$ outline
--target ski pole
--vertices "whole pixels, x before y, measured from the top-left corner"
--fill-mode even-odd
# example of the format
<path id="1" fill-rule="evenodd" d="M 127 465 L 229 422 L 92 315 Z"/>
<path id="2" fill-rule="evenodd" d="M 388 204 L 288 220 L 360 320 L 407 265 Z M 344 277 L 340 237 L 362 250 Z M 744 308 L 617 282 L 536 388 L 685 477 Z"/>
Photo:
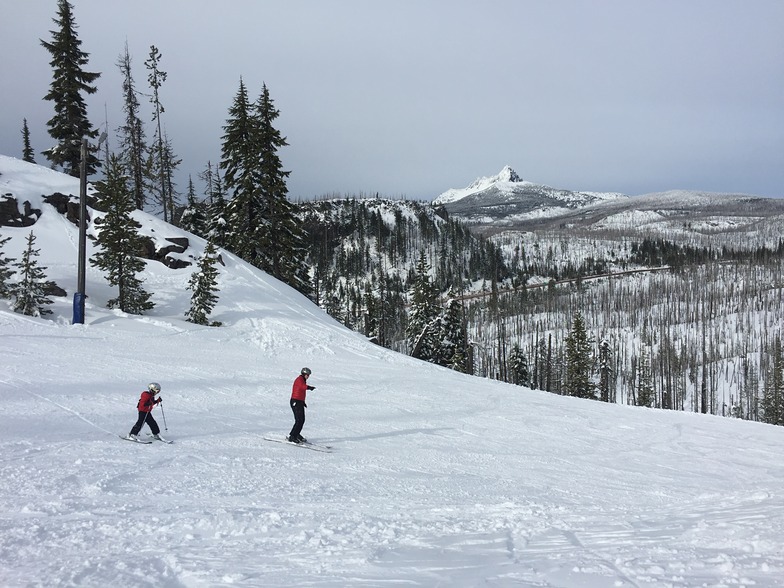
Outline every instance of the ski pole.
<path id="1" fill-rule="evenodd" d="M 165 414 L 161 401 L 160 406 L 162 415 L 165 427 L 165 430 L 168 431 L 168 428 L 166 422 Z"/>

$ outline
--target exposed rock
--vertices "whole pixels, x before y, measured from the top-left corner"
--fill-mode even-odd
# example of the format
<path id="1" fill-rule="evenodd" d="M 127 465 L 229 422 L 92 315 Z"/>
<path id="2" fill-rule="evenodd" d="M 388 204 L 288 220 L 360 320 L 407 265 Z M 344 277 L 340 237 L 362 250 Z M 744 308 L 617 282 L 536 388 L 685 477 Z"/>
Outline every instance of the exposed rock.
<path id="1" fill-rule="evenodd" d="M 41 217 L 41 210 L 32 208 L 29 202 L 26 201 L 23 206 L 23 211 L 20 215 L 18 201 L 10 195 L 7 194 L 0 197 L 0 226 L 17 227 L 25 227 L 32 226 Z"/>
<path id="2" fill-rule="evenodd" d="M 78 198 L 57 192 L 44 198 L 44 201 L 53 206 L 59 213 L 63 215 L 73 224 L 79 226 L 79 217 L 80 207 Z M 87 211 L 87 221 L 90 222 L 89 209 Z M 90 200 L 88 196 L 88 205 Z"/>
<path id="3" fill-rule="evenodd" d="M 66 290 L 57 285 L 54 281 L 47 281 L 44 286 L 44 293 L 48 296 L 64 297 L 67 296 Z"/>

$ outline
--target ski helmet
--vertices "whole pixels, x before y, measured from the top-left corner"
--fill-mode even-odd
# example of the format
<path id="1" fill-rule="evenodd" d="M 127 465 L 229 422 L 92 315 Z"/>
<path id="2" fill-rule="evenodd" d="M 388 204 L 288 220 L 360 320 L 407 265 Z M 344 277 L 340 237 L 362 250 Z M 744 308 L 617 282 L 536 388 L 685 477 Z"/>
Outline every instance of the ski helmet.
<path id="1" fill-rule="evenodd" d="M 161 390 L 161 387 L 159 383 L 153 382 L 148 385 L 148 390 L 154 394 L 158 394 Z"/>
<path id="2" fill-rule="evenodd" d="M 301 374 L 304 375 L 311 375 L 311 371 L 310 368 L 306 367 L 304 367 L 303 369 L 302 367 Z"/>

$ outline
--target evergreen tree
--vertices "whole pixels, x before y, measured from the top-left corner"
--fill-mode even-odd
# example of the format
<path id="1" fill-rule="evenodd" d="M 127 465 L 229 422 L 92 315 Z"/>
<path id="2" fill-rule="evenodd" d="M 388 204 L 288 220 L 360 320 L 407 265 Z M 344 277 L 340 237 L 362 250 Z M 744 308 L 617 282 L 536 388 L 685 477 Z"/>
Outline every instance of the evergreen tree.
<path id="1" fill-rule="evenodd" d="M 130 215 L 135 208 L 135 203 L 118 157 L 112 154 L 106 170 L 106 179 L 96 184 L 100 196 L 100 206 L 107 213 L 101 218 L 96 218 L 94 224 L 98 232 L 98 237 L 90 237 L 99 249 L 90 259 L 91 264 L 107 273 L 106 278 L 111 286 L 118 286 L 118 296 L 107 303 L 108 308 L 117 308 L 131 314 L 141 314 L 155 305 L 150 299 L 151 295 L 142 288 L 142 282 L 136 275 L 145 268 L 145 261 L 136 255 L 143 249 L 143 240 L 136 231 L 142 226 Z"/>
<path id="2" fill-rule="evenodd" d="M 179 202 L 178 194 L 175 189 L 175 184 L 173 180 L 175 171 L 181 162 L 174 154 L 170 140 L 165 136 L 162 148 L 149 151 L 145 169 L 147 180 L 147 187 L 154 203 L 157 205 L 156 212 L 161 211 L 165 221 L 176 225 L 175 213 Z"/>
<path id="3" fill-rule="evenodd" d="M 43 99 L 54 102 L 55 116 L 47 122 L 50 136 L 56 141 L 55 145 L 42 153 L 55 166 L 62 166 L 65 173 L 75 177 L 80 177 L 81 147 L 83 138 L 95 138 L 98 134 L 98 130 L 92 128 L 88 120 L 86 104 L 82 94 L 93 94 L 97 88 L 91 84 L 100 77 L 100 73 L 86 72 L 83 68 L 88 62 L 88 54 L 80 49 L 81 43 L 76 32 L 77 26 L 72 12 L 73 6 L 66 0 L 58 0 L 58 19 L 53 19 L 59 29 L 51 31 L 52 37 L 51 42 L 40 40 L 41 44 L 52 56 L 53 79 L 49 91 Z M 97 148 L 88 147 L 88 155 L 86 163 L 86 172 L 89 176 L 101 165 L 94 153 Z"/>
<path id="4" fill-rule="evenodd" d="M 611 362 L 612 354 L 610 343 L 607 339 L 603 339 L 599 345 L 599 390 L 600 400 L 607 402 L 611 402 L 611 393 L 610 389 L 613 370 Z"/>
<path id="5" fill-rule="evenodd" d="M 773 342 L 773 347 L 770 367 L 767 374 L 767 378 L 764 389 L 764 395 L 762 401 L 762 418 L 763 422 L 776 425 L 784 425 L 784 353 L 780 336 L 776 336 Z"/>
<path id="6" fill-rule="evenodd" d="M 363 300 L 364 312 L 363 333 L 366 337 L 378 341 L 379 313 L 380 302 L 374 293 L 370 281 L 365 282 Z"/>
<path id="7" fill-rule="evenodd" d="M 207 228 L 207 207 L 204 202 L 196 200 L 196 195 L 194 185 L 191 177 L 189 176 L 188 190 L 187 195 L 187 204 L 181 215 L 179 223 L 179 227 L 196 235 L 202 237 L 206 237 Z"/>
<path id="8" fill-rule="evenodd" d="M 145 143 L 145 134 L 143 125 L 140 115 L 140 105 L 131 70 L 131 59 L 126 41 L 124 54 L 120 58 L 117 64 L 122 74 L 123 108 L 125 115 L 124 124 L 119 128 L 121 159 L 125 172 L 129 177 L 136 209 L 143 210 L 146 203 L 145 182 L 147 147 Z"/>
<path id="9" fill-rule="evenodd" d="M 32 148 L 30 140 L 30 133 L 27 122 L 27 118 L 24 118 L 23 121 L 22 138 L 23 136 L 23 145 L 22 160 L 31 163 L 35 163 L 34 155 L 34 151 Z"/>
<path id="10" fill-rule="evenodd" d="M 454 292 L 450 291 L 444 314 L 441 319 L 438 348 L 439 363 L 456 371 L 467 373 L 468 367 L 468 345 L 465 327 L 465 319 L 463 305 Z"/>
<path id="11" fill-rule="evenodd" d="M 12 292 L 11 286 L 9 280 L 14 271 L 11 268 L 16 258 L 11 258 L 5 257 L 2 248 L 10 240 L 10 236 L 6 238 L 0 238 L 0 298 L 9 298 Z"/>
<path id="12" fill-rule="evenodd" d="M 259 142 L 258 119 L 250 102 L 244 82 L 240 78 L 240 85 L 229 112 L 229 117 L 224 128 L 222 155 L 220 166 L 224 171 L 223 181 L 228 197 L 224 218 L 229 228 L 227 247 L 241 258 L 258 267 L 263 266 L 259 248 L 265 229 L 266 203 L 262 193 L 260 164 L 261 156 Z"/>
<path id="13" fill-rule="evenodd" d="M 566 379 L 564 390 L 567 395 L 582 398 L 595 398 L 595 389 L 590 379 L 591 365 L 591 346 L 581 313 L 577 311 L 574 318 L 572 328 L 566 340 L 565 360 L 566 364 Z"/>
<path id="14" fill-rule="evenodd" d="M 213 173 L 212 164 L 208 162 L 206 170 L 200 174 L 201 179 L 205 182 L 206 186 L 207 203 L 206 218 L 206 237 L 214 243 L 216 247 L 227 247 L 228 241 L 228 225 L 225 218 L 226 200 L 225 200 L 222 180 L 218 167 Z"/>
<path id="15" fill-rule="evenodd" d="M 530 378 L 527 359 L 521 349 L 519 344 L 515 343 L 511 351 L 509 359 L 511 376 L 514 384 L 527 387 L 530 383 Z"/>
<path id="16" fill-rule="evenodd" d="M 288 191 L 286 181 L 291 172 L 283 170 L 282 162 L 278 154 L 280 149 L 289 145 L 274 124 L 279 115 L 265 83 L 255 106 L 258 123 L 258 146 L 260 150 L 260 184 L 261 194 L 266 203 L 264 207 L 266 229 L 261 232 L 261 239 L 259 244 L 262 261 L 261 267 L 276 277 L 305 294 L 310 293 L 310 280 L 305 260 L 307 253 L 305 234 L 297 218 L 294 207 L 287 197 Z"/>
<path id="17" fill-rule="evenodd" d="M 150 53 L 145 65 L 148 70 L 148 82 L 152 90 L 150 100 L 153 106 L 153 121 L 157 126 L 154 139 L 156 149 L 152 150 L 148 159 L 148 175 L 151 187 L 156 195 L 157 202 L 161 207 L 164 221 L 173 223 L 175 206 L 175 195 L 173 191 L 173 177 L 174 171 L 180 162 L 174 155 L 171 144 L 162 127 L 161 116 L 165 110 L 160 100 L 160 89 L 167 78 L 167 73 L 159 68 L 162 55 L 153 44 L 150 48 Z"/>
<path id="18" fill-rule="evenodd" d="M 406 331 L 406 337 L 411 356 L 430 361 L 437 357 L 437 320 L 439 316 L 438 293 L 431 281 L 430 273 L 431 269 L 422 250 L 415 269 L 414 278 L 410 293 L 411 302 Z"/>
<path id="19" fill-rule="evenodd" d="M 191 306 L 186 315 L 188 321 L 200 325 L 208 325 L 209 316 L 218 300 L 214 292 L 218 291 L 217 286 L 218 271 L 216 267 L 217 259 L 217 251 L 212 242 L 208 242 L 198 264 L 198 271 L 192 274 L 187 288 L 193 292 L 191 299 Z M 221 323 L 211 323 L 218 327 Z"/>
<path id="20" fill-rule="evenodd" d="M 18 268 L 19 282 L 13 286 L 12 293 L 15 299 L 13 306 L 13 311 L 30 316 L 39 317 L 47 314 L 51 314 L 51 310 L 44 308 L 44 306 L 52 303 L 46 292 L 51 283 L 46 280 L 44 271 L 47 267 L 39 267 L 37 259 L 40 253 L 40 249 L 34 249 L 33 245 L 36 238 L 31 230 L 27 240 L 27 247 L 23 254 L 20 262 L 14 265 Z"/>
<path id="21" fill-rule="evenodd" d="M 652 380 L 652 374 L 650 358 L 647 349 L 642 349 L 638 366 L 637 391 L 637 406 L 653 407 L 655 403 L 655 393 Z"/>
<path id="22" fill-rule="evenodd" d="M 224 128 L 221 169 L 225 170 L 224 182 L 229 198 L 225 211 L 225 219 L 229 228 L 228 247 L 242 258 L 306 294 L 310 289 L 304 233 L 296 216 L 294 206 L 288 201 L 286 180 L 291 172 L 283 171 L 278 150 L 287 145 L 286 140 L 274 126 L 274 122 L 279 116 L 265 84 L 261 95 L 255 104 L 250 103 L 244 82 L 240 79 L 240 86 L 229 112 L 229 118 Z"/>

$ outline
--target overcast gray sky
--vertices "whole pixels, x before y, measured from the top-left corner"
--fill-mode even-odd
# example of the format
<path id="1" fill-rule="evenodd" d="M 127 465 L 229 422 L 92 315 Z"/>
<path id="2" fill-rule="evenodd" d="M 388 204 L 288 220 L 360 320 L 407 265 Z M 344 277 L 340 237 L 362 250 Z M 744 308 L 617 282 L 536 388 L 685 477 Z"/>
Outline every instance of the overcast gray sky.
<path id="1" fill-rule="evenodd" d="M 276 124 L 291 145 L 279 153 L 290 175 L 289 190 L 292 199 L 332 194 L 373 194 L 429 200 L 448 189 L 464 187 L 478 177 L 494 175 L 508 164 L 524 179 L 566 189 L 621 192 L 633 195 L 678 188 L 784 197 L 784 0 L 317 0 L 72 0 L 82 49 L 91 55 L 87 70 L 102 72 L 98 93 L 88 98 L 90 122 L 102 126 L 107 117 L 113 147 L 122 117 L 120 76 L 116 63 L 128 40 L 137 87 L 147 91 L 145 60 L 153 43 L 162 53 L 161 68 L 169 74 L 160 96 L 166 110 L 162 118 L 176 153 L 182 158 L 180 192 L 191 173 L 201 192 L 197 174 L 220 157 L 222 126 L 242 76 L 254 100 L 265 82 L 281 115 Z M 0 96 L 0 153 L 21 158 L 23 118 L 27 118 L 36 152 L 51 146 L 45 123 L 53 114 L 52 103 L 43 100 L 52 78 L 49 56 L 38 39 L 50 40 L 56 14 L 56 0 L 0 0 Z"/>

